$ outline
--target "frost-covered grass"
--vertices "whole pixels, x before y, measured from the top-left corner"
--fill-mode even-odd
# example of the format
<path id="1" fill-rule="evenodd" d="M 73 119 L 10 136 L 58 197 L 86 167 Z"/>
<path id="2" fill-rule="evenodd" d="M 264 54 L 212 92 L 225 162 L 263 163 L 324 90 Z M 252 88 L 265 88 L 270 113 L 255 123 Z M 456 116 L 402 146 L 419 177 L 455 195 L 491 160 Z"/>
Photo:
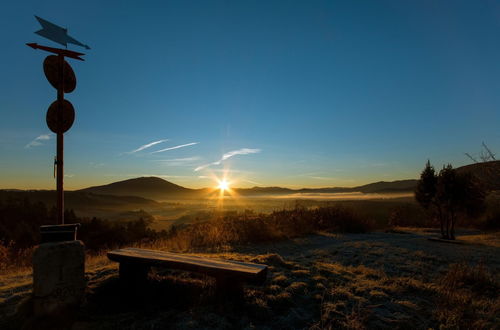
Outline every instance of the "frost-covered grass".
<path id="1" fill-rule="evenodd" d="M 246 285 L 242 304 L 218 302 L 214 295 L 214 280 L 203 275 L 158 269 L 151 271 L 149 285 L 140 292 L 133 294 L 122 289 L 119 284 L 116 264 L 109 263 L 104 256 L 90 258 L 87 263 L 88 289 L 85 301 L 76 319 L 75 329 L 95 329 L 228 328 L 287 328 L 291 329 L 382 328 L 492 328 L 499 323 L 500 255 L 494 237 L 477 244 L 449 244 L 431 241 L 409 229 L 401 229 L 405 234 L 379 232 L 360 234 L 313 235 L 279 242 L 242 245 L 214 253 L 197 253 L 201 255 L 267 264 L 269 268 L 268 280 L 261 286 Z M 29 295 L 30 285 L 12 278 L 7 282 L 3 277 L 0 282 L 8 284 L 0 288 L 0 296 L 5 300 L 0 306 L 0 312 L 13 312 L 16 304 Z M 6 329 L 13 324 L 7 322 Z"/>

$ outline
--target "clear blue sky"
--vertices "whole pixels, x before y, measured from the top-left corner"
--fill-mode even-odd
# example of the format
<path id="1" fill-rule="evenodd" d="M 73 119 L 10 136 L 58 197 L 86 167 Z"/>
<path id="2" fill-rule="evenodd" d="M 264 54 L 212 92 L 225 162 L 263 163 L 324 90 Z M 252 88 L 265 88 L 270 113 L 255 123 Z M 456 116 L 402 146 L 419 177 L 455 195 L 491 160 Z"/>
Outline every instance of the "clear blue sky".
<path id="1" fill-rule="evenodd" d="M 86 53 L 84 62 L 70 61 L 79 81 L 76 90 L 65 97 L 74 104 L 77 115 L 75 124 L 65 136 L 66 189 L 73 189 L 140 176 L 155 175 L 188 187 L 213 186 L 212 175 L 220 176 L 225 168 L 237 186 L 276 185 L 291 187 L 350 186 L 376 181 L 417 178 L 428 158 L 437 168 L 448 162 L 457 167 L 469 163 L 464 152 L 478 155 L 483 140 L 500 155 L 500 1 L 400 1 L 91 1 L 9 1 L 2 4 L 0 38 L 2 48 L 0 66 L 0 188 L 55 188 L 52 169 L 56 141 L 45 124 L 45 112 L 57 95 L 43 75 L 42 62 L 47 53 L 26 47 L 25 42 L 35 42 L 54 47 L 58 45 L 33 33 L 40 28 L 33 14 L 70 29 L 68 34 L 93 48 L 88 51 L 75 45 L 68 48 Z"/>

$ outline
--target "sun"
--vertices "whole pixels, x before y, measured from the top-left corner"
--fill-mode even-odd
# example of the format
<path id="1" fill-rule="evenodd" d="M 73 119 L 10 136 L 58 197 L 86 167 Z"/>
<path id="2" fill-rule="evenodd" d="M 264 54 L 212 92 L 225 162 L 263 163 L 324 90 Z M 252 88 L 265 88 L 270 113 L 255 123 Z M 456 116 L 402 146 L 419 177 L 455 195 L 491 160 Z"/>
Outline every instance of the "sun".
<path id="1" fill-rule="evenodd" d="M 229 182 L 227 180 L 223 179 L 218 182 L 218 189 L 222 191 L 220 192 L 223 192 L 227 190 L 229 190 Z"/>

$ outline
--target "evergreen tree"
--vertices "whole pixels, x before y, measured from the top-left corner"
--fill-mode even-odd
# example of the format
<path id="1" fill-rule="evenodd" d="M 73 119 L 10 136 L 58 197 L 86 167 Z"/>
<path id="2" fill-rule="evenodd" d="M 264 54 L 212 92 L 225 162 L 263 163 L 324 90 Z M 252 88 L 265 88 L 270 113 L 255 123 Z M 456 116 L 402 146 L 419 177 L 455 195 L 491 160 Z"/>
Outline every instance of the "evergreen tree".
<path id="1" fill-rule="evenodd" d="M 428 161 L 422 173 L 415 192 L 415 197 L 418 203 L 425 209 L 431 213 L 434 218 L 437 218 L 440 223 L 441 233 L 442 238 L 447 239 L 455 239 L 455 225 L 460 217 L 475 217 L 485 210 L 485 199 L 486 195 L 484 190 L 475 177 L 469 173 L 459 173 L 449 164 L 442 169 L 437 177 L 434 169 Z"/>

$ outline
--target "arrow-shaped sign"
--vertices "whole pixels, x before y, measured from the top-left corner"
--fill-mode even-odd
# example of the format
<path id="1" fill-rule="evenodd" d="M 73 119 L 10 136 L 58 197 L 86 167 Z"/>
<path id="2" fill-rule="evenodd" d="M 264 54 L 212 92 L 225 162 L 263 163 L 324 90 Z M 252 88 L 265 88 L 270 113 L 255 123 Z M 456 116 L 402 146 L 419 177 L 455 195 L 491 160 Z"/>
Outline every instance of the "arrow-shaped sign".
<path id="1" fill-rule="evenodd" d="M 73 51 L 63 49 L 55 48 L 39 45 L 36 43 L 27 43 L 28 46 L 34 49 L 39 49 L 43 50 L 60 55 L 83 61 L 85 60 L 81 58 L 79 56 L 85 55 L 85 54 Z"/>
<path id="2" fill-rule="evenodd" d="M 55 42 L 67 47 L 67 43 L 78 45 L 87 49 L 90 49 L 90 47 L 78 41 L 67 34 L 67 29 L 59 26 L 41 18 L 35 15 L 35 17 L 38 21 L 42 27 L 42 29 L 35 32 L 37 34 Z"/>

